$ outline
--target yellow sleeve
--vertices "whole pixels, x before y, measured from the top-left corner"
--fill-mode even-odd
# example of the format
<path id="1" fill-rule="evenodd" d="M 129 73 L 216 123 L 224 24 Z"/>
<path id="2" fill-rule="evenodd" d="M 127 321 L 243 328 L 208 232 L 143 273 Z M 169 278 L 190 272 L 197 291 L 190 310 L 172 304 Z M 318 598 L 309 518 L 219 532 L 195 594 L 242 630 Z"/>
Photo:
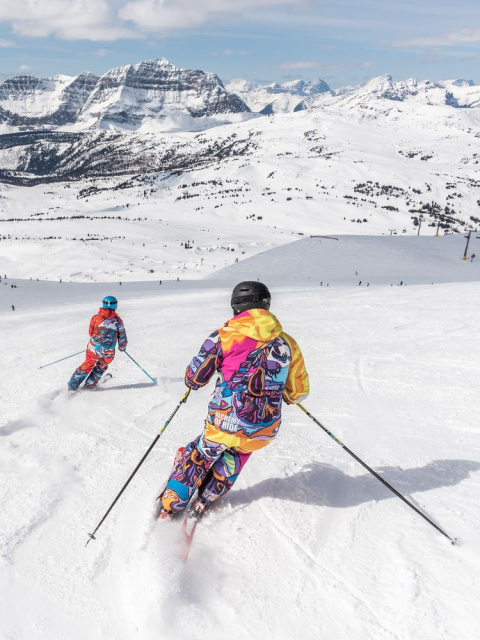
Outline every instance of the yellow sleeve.
<path id="1" fill-rule="evenodd" d="M 302 353 L 296 341 L 290 335 L 282 334 L 290 346 L 292 354 L 292 360 L 290 364 L 285 387 L 283 391 L 283 399 L 288 403 L 298 403 L 303 401 L 309 394 L 309 378 Z"/>

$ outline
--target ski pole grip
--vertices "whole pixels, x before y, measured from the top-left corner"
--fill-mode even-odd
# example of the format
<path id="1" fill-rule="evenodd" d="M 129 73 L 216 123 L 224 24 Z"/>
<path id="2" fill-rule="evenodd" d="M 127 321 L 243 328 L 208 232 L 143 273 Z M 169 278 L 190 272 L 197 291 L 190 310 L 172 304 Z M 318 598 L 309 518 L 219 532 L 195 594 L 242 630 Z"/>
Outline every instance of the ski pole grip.
<path id="1" fill-rule="evenodd" d="M 191 391 L 191 390 L 189 387 L 183 396 L 180 401 L 180 403 L 184 403 L 186 402 Z"/>

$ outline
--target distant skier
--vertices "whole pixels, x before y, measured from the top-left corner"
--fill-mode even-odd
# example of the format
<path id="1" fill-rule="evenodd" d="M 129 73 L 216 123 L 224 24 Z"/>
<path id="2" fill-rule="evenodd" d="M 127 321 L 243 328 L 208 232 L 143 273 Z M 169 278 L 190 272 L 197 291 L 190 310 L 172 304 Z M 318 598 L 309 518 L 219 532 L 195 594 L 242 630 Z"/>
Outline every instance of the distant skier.
<path id="1" fill-rule="evenodd" d="M 476 256 L 475 253 L 472 253 L 471 256 L 471 262 L 473 262 L 473 260 L 474 260 Z"/>
<path id="2" fill-rule="evenodd" d="M 127 344 L 127 338 L 125 329 L 122 319 L 116 314 L 117 300 L 114 296 L 106 296 L 98 313 L 91 318 L 89 329 L 90 340 L 87 346 L 85 362 L 76 369 L 68 383 L 69 389 L 76 390 L 86 378 L 84 387 L 91 389 L 96 387 L 103 374 L 115 357 L 115 348 L 118 339 L 118 350 L 125 351 Z"/>
<path id="3" fill-rule="evenodd" d="M 280 323 L 269 310 L 271 298 L 268 288 L 260 282 L 249 281 L 238 284 L 232 292 L 231 303 L 234 315 L 222 328 L 212 333 L 204 342 L 199 352 L 187 367 L 185 378 L 186 385 L 193 390 L 205 386 L 217 371 L 218 377 L 213 397 L 209 404 L 203 433 L 177 452 L 172 472 L 165 489 L 159 497 L 163 508 L 159 517 L 167 518 L 184 509 L 198 487 L 198 495 L 193 508 L 199 513 L 230 490 L 252 452 L 269 444 L 276 436 L 281 423 L 282 397 L 288 404 L 302 401 L 309 394 L 309 380 L 301 351 L 294 339 L 284 332 Z"/>
<path id="4" fill-rule="evenodd" d="M 12 306 L 12 311 L 15 311 L 15 309 L 14 305 L 10 305 Z"/>

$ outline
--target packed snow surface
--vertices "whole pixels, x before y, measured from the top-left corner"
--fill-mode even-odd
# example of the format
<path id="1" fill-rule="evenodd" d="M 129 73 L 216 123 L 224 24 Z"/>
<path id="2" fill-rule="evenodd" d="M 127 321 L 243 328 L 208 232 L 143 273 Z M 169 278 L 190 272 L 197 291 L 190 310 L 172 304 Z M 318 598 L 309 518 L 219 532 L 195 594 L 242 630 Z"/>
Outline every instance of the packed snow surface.
<path id="1" fill-rule="evenodd" d="M 341 237 L 337 240 L 310 238 L 271 250 L 195 281 L 80 283 L 3 279 L 0 284 L 0 317 L 2 341 L 0 444 L 0 591 L 2 640 L 167 640 L 217 638 L 410 640 L 477 639 L 480 626 L 480 442 L 479 438 L 480 350 L 478 315 L 480 292 L 480 263 L 463 259 L 464 237 Z M 393 494 L 295 406 L 285 406 L 283 425 L 275 443 L 253 455 L 230 493 L 208 513 L 198 527 L 188 563 L 182 566 L 174 553 L 178 522 L 154 522 L 154 502 L 170 471 L 175 451 L 200 433 L 212 386 L 190 395 L 88 547 L 88 537 L 184 393 L 183 370 L 206 336 L 230 317 L 229 298 L 232 285 L 246 277 L 265 280 L 273 292 L 272 310 L 303 349 L 311 380 L 311 394 L 304 404 L 337 438 L 460 543 L 456 547 Z M 94 392 L 66 393 L 66 383 L 82 355 L 39 370 L 40 366 L 82 350 L 86 344 L 88 321 L 105 294 L 116 294 L 129 338 L 128 352 L 159 382 L 156 386 L 121 352 L 110 367 L 114 377 Z"/>

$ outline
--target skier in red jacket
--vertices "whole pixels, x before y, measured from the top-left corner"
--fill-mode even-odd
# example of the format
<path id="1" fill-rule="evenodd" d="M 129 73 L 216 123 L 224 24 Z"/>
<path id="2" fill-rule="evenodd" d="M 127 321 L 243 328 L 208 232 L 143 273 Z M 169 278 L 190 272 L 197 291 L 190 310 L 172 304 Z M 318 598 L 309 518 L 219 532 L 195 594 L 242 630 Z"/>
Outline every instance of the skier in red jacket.
<path id="1" fill-rule="evenodd" d="M 75 391 L 86 378 L 84 388 L 92 389 L 96 387 L 101 377 L 115 357 L 115 349 L 118 339 L 118 349 L 124 352 L 127 346 L 127 337 L 122 319 L 116 314 L 117 300 L 112 296 L 106 296 L 98 313 L 91 318 L 89 329 L 90 340 L 87 346 L 85 362 L 76 369 L 68 383 L 69 390 Z"/>

